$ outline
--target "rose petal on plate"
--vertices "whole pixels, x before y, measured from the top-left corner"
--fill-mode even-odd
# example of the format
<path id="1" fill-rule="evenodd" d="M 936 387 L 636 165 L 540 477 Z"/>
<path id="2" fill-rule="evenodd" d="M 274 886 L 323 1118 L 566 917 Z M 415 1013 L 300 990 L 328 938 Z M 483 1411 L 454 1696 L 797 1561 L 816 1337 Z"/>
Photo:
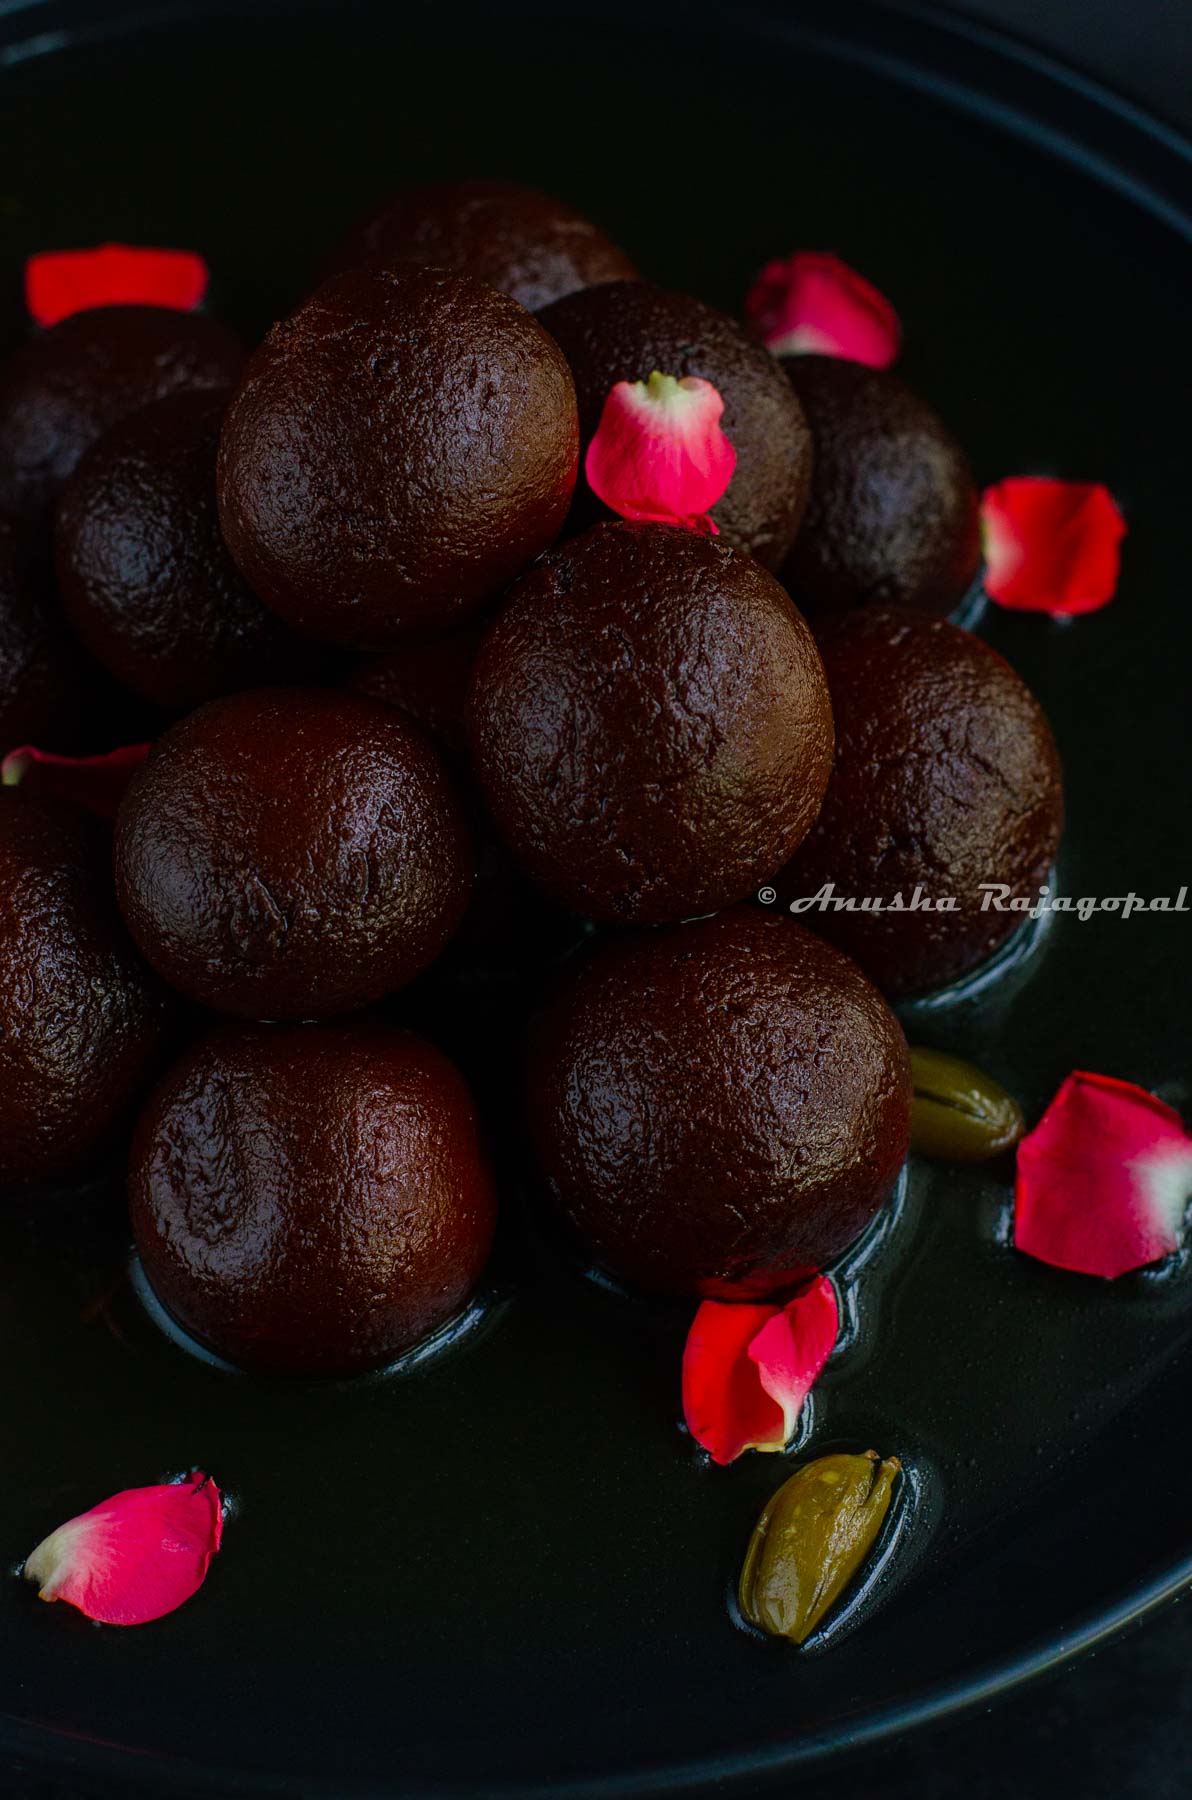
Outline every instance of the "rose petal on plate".
<path id="1" fill-rule="evenodd" d="M 783 1421 L 781 1444 L 755 1446 L 759 1448 L 781 1448 L 793 1436 L 804 1401 L 836 1344 L 839 1326 L 839 1312 L 835 1291 L 827 1278 L 820 1274 L 800 1290 L 796 1297 L 759 1331 L 748 1347 L 748 1358 L 755 1364 L 761 1386 L 780 1409 Z"/>
<path id="2" fill-rule="evenodd" d="M 1154 1262 L 1179 1248 L 1188 1201 L 1192 1194 L 1192 1141 L 1178 1113 L 1145 1089 L 1115 1078 L 1079 1071 L 1068 1076 L 1036 1127 L 1018 1144 L 1014 1239 L 1017 1249 L 1055 1266 L 1109 1279 Z"/>
<path id="3" fill-rule="evenodd" d="M 618 382 L 607 396 L 600 421 L 586 453 L 585 472 L 592 491 L 606 506 L 626 519 L 662 522 L 709 534 L 718 530 L 707 514 L 727 489 L 735 468 L 736 453 L 720 426 L 724 400 L 713 384 L 699 378 L 677 378 L 654 370 L 645 381 Z"/>
<path id="4" fill-rule="evenodd" d="M 1098 483 L 1077 482 L 1034 476 L 1009 477 L 985 490 L 980 505 L 986 566 L 984 584 L 989 597 L 1006 608 L 1042 612 L 1055 616 L 1070 616 L 1097 610 L 1114 598 L 1120 569 L 1120 543 L 1127 529 L 1121 511 L 1106 487 Z"/>
<path id="5" fill-rule="evenodd" d="M 890 302 L 856 271 L 832 253 L 800 251 L 788 257 L 771 261 L 762 269 L 746 299 L 746 318 L 774 355 L 820 354 L 838 357 L 876 368 L 886 368 L 896 360 L 902 339 L 898 316 Z"/>
<path id="6" fill-rule="evenodd" d="M 153 305 L 186 312 L 200 306 L 207 290 L 209 275 L 204 259 L 192 251 L 139 247 L 110 243 L 92 248 L 38 253 L 28 259 L 25 266 L 25 296 L 28 313 L 39 326 L 48 327 L 81 310 L 118 305 Z"/>
<path id="7" fill-rule="evenodd" d="M 124 1490 L 56 1529 L 37 1546 L 24 1565 L 24 1577 L 38 1583 L 40 1598 L 48 1602 L 64 1600 L 98 1623 L 129 1626 L 148 1622 L 175 1610 L 201 1587 L 222 1536 L 221 1495 L 211 1478 L 198 1470 L 181 1482 Z"/>
<path id="8" fill-rule="evenodd" d="M 98 755 L 76 758 L 43 751 L 31 746 L 22 746 L 8 753 L 0 764 L 0 784 L 7 786 L 27 785 L 34 791 L 79 805 L 105 819 L 112 820 L 132 776 L 148 754 L 151 744 L 145 743 L 119 747 Z"/>
<path id="9" fill-rule="evenodd" d="M 704 1301 L 695 1315 L 684 1350 L 682 1379 L 684 1414 L 690 1432 L 717 1464 L 727 1465 L 748 1449 L 779 1452 L 792 1437 L 802 1405 L 835 1344 L 838 1328 L 838 1306 L 832 1285 L 822 1276 L 816 1276 L 785 1305 Z"/>

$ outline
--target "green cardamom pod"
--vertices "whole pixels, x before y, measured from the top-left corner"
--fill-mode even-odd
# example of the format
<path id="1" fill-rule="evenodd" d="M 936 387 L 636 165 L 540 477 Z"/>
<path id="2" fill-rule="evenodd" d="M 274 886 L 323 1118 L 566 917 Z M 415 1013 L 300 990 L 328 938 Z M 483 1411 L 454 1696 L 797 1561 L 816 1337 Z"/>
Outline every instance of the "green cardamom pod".
<path id="1" fill-rule="evenodd" d="M 1001 1085 L 975 1066 L 955 1056 L 931 1049 L 911 1048 L 911 1065 L 914 1090 L 910 1140 L 912 1149 L 941 1160 L 971 1162 L 989 1159 L 1014 1145 L 1022 1137 L 1026 1123 L 1017 1102 Z"/>
<path id="2" fill-rule="evenodd" d="M 768 1633 L 802 1644 L 835 1603 L 872 1549 L 889 1508 L 894 1480 L 901 1466 L 897 1458 L 879 1459 L 875 1451 L 862 1454 L 830 1453 L 803 1466 L 770 1498 L 754 1529 L 740 1579 L 738 1604 L 746 1620 Z"/>

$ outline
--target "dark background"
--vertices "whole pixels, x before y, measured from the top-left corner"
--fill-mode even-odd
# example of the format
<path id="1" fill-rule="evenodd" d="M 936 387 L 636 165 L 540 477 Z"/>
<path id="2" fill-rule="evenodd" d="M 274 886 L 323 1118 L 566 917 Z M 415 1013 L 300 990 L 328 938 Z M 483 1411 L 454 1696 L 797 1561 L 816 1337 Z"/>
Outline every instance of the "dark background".
<path id="1" fill-rule="evenodd" d="M 1147 109 L 1192 134 L 1192 9 L 1186 0 L 952 0 L 943 10 L 985 21 L 1045 50 L 1143 105 Z"/>
<path id="2" fill-rule="evenodd" d="M 888 1800 L 1003 1800 L 1178 1800 L 1192 1795 L 1192 1604 L 1176 1604 L 1072 1667 L 947 1726 L 918 1733 L 846 1765 L 834 1762 L 831 1771 L 768 1790 L 799 1794 L 801 1800 L 869 1794 Z M 950 9 L 1005 28 L 1085 71 L 1192 135 L 1192 0 L 955 0 Z M 30 1767 L 12 1766 L 0 1775 L 0 1792 L 49 1800 L 108 1795 L 118 1790 L 74 1776 L 63 1784 Z M 1181 1422 L 1173 1422 L 1173 1452 L 1180 1450 Z"/>
<path id="3" fill-rule="evenodd" d="M 1058 1677 L 1030 1685 L 1013 1698 L 945 1728 L 919 1732 L 849 1766 L 834 1762 L 830 1773 L 756 1792 L 797 1794 L 799 1800 L 848 1800 L 863 1794 L 877 1800 L 1097 1800 L 1188 1800 L 1192 1783 L 1192 1603 L 1175 1604 Z M 153 1787 L 117 1788 L 75 1776 L 64 1784 L 27 1767 L 11 1767 L 0 1779 L 0 1792 L 27 1800 L 111 1800 L 115 1792 L 148 1795 Z"/>

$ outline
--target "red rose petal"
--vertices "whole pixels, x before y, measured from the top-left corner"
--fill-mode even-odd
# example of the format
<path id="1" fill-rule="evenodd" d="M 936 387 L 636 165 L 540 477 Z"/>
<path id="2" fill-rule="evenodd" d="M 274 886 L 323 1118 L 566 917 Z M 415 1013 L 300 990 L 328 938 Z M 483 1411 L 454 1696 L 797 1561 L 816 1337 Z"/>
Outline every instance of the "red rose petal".
<path id="1" fill-rule="evenodd" d="M 749 1346 L 762 1329 L 778 1316 L 779 1309 L 769 1305 L 710 1301 L 701 1302 L 690 1328 L 683 1355 L 682 1382 L 684 1417 L 693 1437 L 721 1466 L 729 1463 L 752 1445 L 775 1442 L 784 1427 L 782 1408 L 763 1388 L 756 1365 L 748 1357 Z"/>
<path id="2" fill-rule="evenodd" d="M 817 354 L 835 356 L 876 368 L 886 368 L 897 359 L 902 332 L 897 314 L 887 299 L 858 273 L 831 253 L 802 251 L 764 266 L 746 300 L 746 317 L 774 355 Z"/>
<path id="3" fill-rule="evenodd" d="M 208 286 L 208 268 L 202 257 L 193 252 L 106 244 L 90 249 L 40 253 L 28 258 L 25 268 L 25 296 L 28 313 L 39 326 L 48 327 L 81 310 L 116 305 L 154 305 L 182 311 L 192 310 L 201 304 Z"/>
<path id="4" fill-rule="evenodd" d="M 145 743 L 118 747 L 104 754 L 75 758 L 43 751 L 31 746 L 22 746 L 10 752 L 0 763 L 0 784 L 11 786 L 27 784 L 35 791 L 81 806 L 107 820 L 113 820 L 130 779 L 147 755 L 151 745 Z"/>
<path id="5" fill-rule="evenodd" d="M 1146 1090 L 1127 1082 L 1087 1072 L 1075 1072 L 1066 1079 L 1038 1125 L 1018 1144 L 1014 1239 L 1017 1249 L 1057 1267 L 1109 1278 L 1152 1263 L 1178 1248 L 1192 1185 L 1192 1140 L 1177 1113 Z"/>
<path id="6" fill-rule="evenodd" d="M 697 377 L 680 379 L 654 371 L 646 381 L 616 383 L 606 400 L 600 422 L 586 453 L 585 471 L 590 488 L 606 506 L 624 518 L 668 523 L 711 535 L 718 531 L 707 513 L 726 491 L 735 469 L 736 453 L 719 424 L 724 402 L 714 385 Z"/>
<path id="7" fill-rule="evenodd" d="M 782 1446 L 791 1439 L 804 1401 L 836 1344 L 839 1325 L 838 1303 L 831 1283 L 821 1274 L 808 1283 L 758 1334 L 748 1346 L 748 1358 L 756 1365 L 761 1386 L 783 1412 Z"/>
<path id="8" fill-rule="evenodd" d="M 838 1330 L 838 1305 L 831 1283 L 821 1274 L 805 1285 L 786 1306 L 704 1301 L 695 1315 L 684 1350 L 682 1379 L 684 1414 L 690 1432 L 718 1465 L 727 1465 L 747 1449 L 780 1451 L 793 1435 L 802 1405 L 835 1344 Z"/>
<path id="9" fill-rule="evenodd" d="M 1127 527 L 1112 494 L 1102 484 L 1062 481 L 1044 477 L 1010 477 L 986 489 L 980 502 L 986 566 L 984 586 L 991 599 L 1008 608 L 1066 616 L 1095 611 L 1114 598 L 1119 574 L 1121 541 Z"/>
<path id="10" fill-rule="evenodd" d="M 222 1535 L 221 1495 L 211 1478 L 197 1471 L 184 1482 L 124 1490 L 56 1529 L 37 1546 L 24 1565 L 25 1578 L 38 1582 L 40 1598 L 48 1602 L 64 1600 L 95 1621 L 124 1626 L 145 1623 L 175 1610 L 201 1587 Z"/>

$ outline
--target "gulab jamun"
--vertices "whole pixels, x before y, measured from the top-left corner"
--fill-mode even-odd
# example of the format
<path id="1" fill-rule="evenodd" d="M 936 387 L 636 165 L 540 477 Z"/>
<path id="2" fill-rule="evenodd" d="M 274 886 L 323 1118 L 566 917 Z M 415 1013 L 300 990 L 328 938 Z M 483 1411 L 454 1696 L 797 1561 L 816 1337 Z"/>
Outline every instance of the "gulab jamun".
<path id="1" fill-rule="evenodd" d="M 451 964 L 492 973 L 541 950 L 543 942 L 556 947 L 563 925 L 563 915 L 521 869 L 495 831 L 472 778 L 466 733 L 466 699 L 482 632 L 469 627 L 440 640 L 406 645 L 401 650 L 362 656 L 346 680 L 349 687 L 403 711 L 429 733 L 457 777 L 469 815 L 476 858 L 476 880 L 467 913 L 449 948 Z"/>
<path id="2" fill-rule="evenodd" d="M 576 911 L 607 922 L 658 923 L 706 913 L 742 898 L 781 866 L 815 821 L 832 763 L 832 720 L 823 673 L 810 630 L 774 577 L 750 557 L 724 542 L 660 524 L 603 524 L 559 547 L 518 581 L 482 642 L 473 673 L 468 716 L 474 767 L 498 830 L 530 875 Z"/>
<path id="3" fill-rule="evenodd" d="M 425 735 L 401 714 L 363 696 L 309 689 L 275 689 L 230 696 L 199 708 L 160 738 L 129 786 L 116 822 L 115 863 L 120 905 L 134 937 L 152 967 L 189 998 L 219 1010 L 255 1019 L 323 1018 L 373 1002 L 410 981 L 442 950 L 463 917 L 472 883 L 472 851 L 463 811 L 441 758 Z"/>
<path id="4" fill-rule="evenodd" d="M 559 346 L 521 305 L 471 277 L 411 264 L 349 272 L 325 283 L 293 316 L 277 325 L 252 358 L 225 420 L 219 455 L 219 505 L 222 528 L 231 553 L 253 590 L 288 622 L 314 636 L 360 649 L 384 649 L 410 637 L 442 634 L 479 609 L 555 539 L 567 517 L 577 470 L 578 430 L 574 384 Z"/>
<path id="5" fill-rule="evenodd" d="M 16 1185 L 77 1174 L 106 1151 L 156 1069 L 170 1012 L 165 992 L 137 954 L 115 907 L 106 831 L 87 816 L 8 786 L 0 789 L 0 1186 Z"/>
<path id="6" fill-rule="evenodd" d="M 636 278 L 637 272 L 627 255 L 588 218 L 557 199 L 535 190 L 507 182 L 472 180 L 403 188 L 357 226 L 334 253 L 327 274 L 371 263 L 418 262 L 460 272 L 484 281 L 534 311 L 592 284 Z"/>
<path id="7" fill-rule="evenodd" d="M 725 1299 L 769 1294 L 825 1266 L 858 1236 L 889 1196 L 908 1149 L 911 1082 L 908 1051 L 900 1027 L 879 993 L 848 958 L 782 914 L 740 906 L 707 920 L 607 943 L 584 961 L 550 1002 L 533 1034 L 528 1091 L 532 1136 L 548 1196 L 597 1265 L 630 1284 L 682 1294 Z"/>
<path id="8" fill-rule="evenodd" d="M 561 345 L 576 380 L 583 454 L 597 428 L 609 393 L 617 382 L 646 380 L 654 370 L 677 378 L 700 377 L 716 386 L 725 405 L 720 423 L 736 452 L 736 466 L 728 489 L 710 513 L 727 542 L 748 551 L 772 571 L 780 567 L 793 545 L 811 486 L 812 438 L 800 404 L 776 359 L 732 318 L 691 297 L 642 283 L 622 281 L 586 289 L 545 309 L 540 320 Z M 571 522 L 576 528 L 609 515 L 581 478 Z"/>
<path id="9" fill-rule="evenodd" d="M 49 527 L 59 492 L 87 449 L 114 423 L 154 400 L 185 389 L 225 388 L 237 380 L 245 356 L 241 343 L 229 329 L 211 316 L 149 306 L 130 305 L 83 310 L 30 337 L 0 368 L 0 513 L 36 531 Z"/>
<path id="10" fill-rule="evenodd" d="M 496 1216 L 495 1190 L 468 1086 L 451 1061 L 415 1035 L 370 1023 L 347 1026 L 223 1027 L 189 1049 L 158 1084 L 137 1125 L 130 1160 L 129 1199 L 136 1244 L 148 1282 L 168 1313 L 205 1346 L 241 1366 L 287 1374 L 343 1376 L 376 1367 L 424 1340 L 459 1313 L 475 1289 L 489 1252 Z"/>
<path id="11" fill-rule="evenodd" d="M 345 679 L 351 689 L 398 708 L 416 720 L 454 760 L 463 765 L 468 757 L 465 715 L 467 693 L 481 635 L 479 628 L 469 627 L 428 642 L 408 644 L 395 651 L 366 654 L 357 660 Z"/>
<path id="12" fill-rule="evenodd" d="M 816 904 L 804 922 L 848 951 L 885 993 L 899 996 L 940 987 L 983 963 L 1012 932 L 1023 915 L 996 909 L 982 884 L 1004 884 L 1016 895 L 1036 898 L 1052 867 L 1063 825 L 1061 770 L 1053 735 L 1041 706 L 1012 667 L 984 642 L 947 621 L 876 607 L 825 620 L 818 633 L 836 721 L 836 757 L 820 817 L 776 885 L 783 901 L 813 898 L 832 883 L 832 900 L 854 900 L 853 910 Z M 916 891 L 933 906 L 911 907 Z M 882 905 L 860 910 L 864 898 Z"/>
<path id="13" fill-rule="evenodd" d="M 224 546 L 214 497 L 216 451 L 229 391 L 184 391 L 153 403 L 112 427 L 87 453 L 65 486 L 56 515 L 56 565 L 61 596 L 74 626 L 92 653 L 118 680 L 148 702 L 167 711 L 185 711 L 230 692 L 264 684 L 314 679 L 325 653 L 291 631 L 251 593 Z"/>
<path id="14" fill-rule="evenodd" d="M 80 715 L 87 683 L 87 665 L 55 601 L 49 569 L 11 522 L 0 519 L 0 747 L 4 752 L 25 742 L 59 751 L 74 750 L 80 736 Z"/>
<path id="15" fill-rule="evenodd" d="M 870 605 L 899 605 L 940 617 L 955 608 L 973 583 L 980 563 L 979 499 L 966 455 L 935 411 L 896 374 L 827 355 L 784 357 L 783 364 L 802 403 L 814 441 L 810 502 L 781 579 L 810 617 Z"/>

